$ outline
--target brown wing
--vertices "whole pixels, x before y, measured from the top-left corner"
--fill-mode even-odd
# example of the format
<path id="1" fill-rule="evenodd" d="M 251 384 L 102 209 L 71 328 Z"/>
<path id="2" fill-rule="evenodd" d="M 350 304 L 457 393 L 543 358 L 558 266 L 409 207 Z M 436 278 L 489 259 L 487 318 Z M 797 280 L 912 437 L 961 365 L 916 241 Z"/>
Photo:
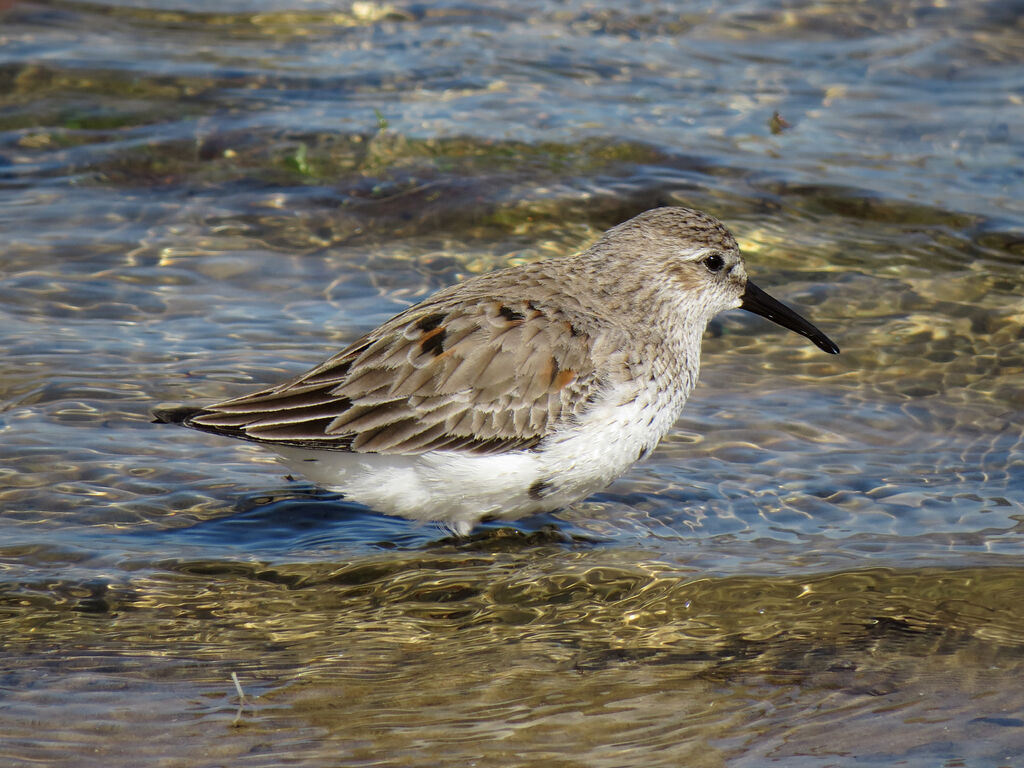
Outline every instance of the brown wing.
<path id="1" fill-rule="evenodd" d="M 414 454 L 437 449 L 458 450 L 483 454 L 534 446 L 559 423 L 574 417 L 590 404 L 607 377 L 595 365 L 591 355 L 595 340 L 580 328 L 579 318 L 570 318 L 564 311 L 525 300 L 492 300 L 485 297 L 471 302 L 440 299 L 412 307 L 309 372 L 282 385 L 208 407 L 178 420 L 194 428 L 272 444 L 362 452 Z M 603 337 L 601 347 L 618 347 Z"/>

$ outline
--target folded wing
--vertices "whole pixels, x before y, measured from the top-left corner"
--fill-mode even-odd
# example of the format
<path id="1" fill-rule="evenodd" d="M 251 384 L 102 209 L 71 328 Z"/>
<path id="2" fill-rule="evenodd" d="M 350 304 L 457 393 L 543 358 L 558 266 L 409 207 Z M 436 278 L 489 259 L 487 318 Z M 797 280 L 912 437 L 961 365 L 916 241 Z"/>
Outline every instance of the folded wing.
<path id="1" fill-rule="evenodd" d="M 272 444 L 360 452 L 412 454 L 441 449 L 488 454 L 535 446 L 560 423 L 574 419 L 593 402 L 609 373 L 596 370 L 591 353 L 599 340 L 606 348 L 611 339 L 595 340 L 563 311 L 527 300 L 484 299 L 470 303 L 429 301 L 406 311 L 309 372 L 278 386 L 191 412 L 169 411 L 162 417 L 201 430 Z"/>

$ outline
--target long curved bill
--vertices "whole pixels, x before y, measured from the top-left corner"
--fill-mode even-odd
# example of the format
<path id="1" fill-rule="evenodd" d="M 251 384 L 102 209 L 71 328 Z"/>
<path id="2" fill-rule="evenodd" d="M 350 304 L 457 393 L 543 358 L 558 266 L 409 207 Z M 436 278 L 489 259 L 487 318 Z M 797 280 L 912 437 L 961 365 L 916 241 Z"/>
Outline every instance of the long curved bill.
<path id="1" fill-rule="evenodd" d="M 831 354 L 838 354 L 840 350 L 837 345 L 816 327 L 793 310 L 772 297 L 748 280 L 746 284 L 746 289 L 742 297 L 740 308 L 769 319 L 779 325 L 806 337 L 822 350 Z"/>

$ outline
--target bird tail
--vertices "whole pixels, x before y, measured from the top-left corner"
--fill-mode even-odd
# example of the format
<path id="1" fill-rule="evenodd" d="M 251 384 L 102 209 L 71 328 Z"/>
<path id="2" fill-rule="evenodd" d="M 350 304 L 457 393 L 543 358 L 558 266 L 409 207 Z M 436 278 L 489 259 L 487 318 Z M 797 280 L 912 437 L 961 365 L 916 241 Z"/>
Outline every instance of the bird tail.
<path id="1" fill-rule="evenodd" d="M 189 426 L 188 421 L 194 417 L 204 412 L 205 409 L 188 406 L 178 406 L 166 408 L 158 408 L 151 411 L 154 418 L 152 423 L 159 424 L 175 424 L 185 426 Z"/>

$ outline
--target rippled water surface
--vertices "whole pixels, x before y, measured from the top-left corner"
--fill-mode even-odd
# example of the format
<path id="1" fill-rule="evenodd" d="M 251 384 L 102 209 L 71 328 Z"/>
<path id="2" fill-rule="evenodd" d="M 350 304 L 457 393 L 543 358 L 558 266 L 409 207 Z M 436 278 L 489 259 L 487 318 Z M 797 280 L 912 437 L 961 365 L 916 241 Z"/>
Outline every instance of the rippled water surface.
<path id="1" fill-rule="evenodd" d="M 665 2 L 382 3 L 161 0 L 32 3 L 0 1 L 0 684 L 0 762 L 4 765 L 499 766 L 1024 766 L 1024 87 L 1024 22 L 1017 2 Z M 300 371 L 435 289 L 499 266 L 574 252 L 614 223 L 657 204 L 691 204 L 722 218 L 737 234 L 757 283 L 803 310 L 844 349 L 836 358 L 755 317 L 729 312 L 707 334 L 701 383 L 661 449 L 605 492 L 565 511 L 453 540 L 441 529 L 380 516 L 295 480 L 256 446 L 150 424 L 149 409 L 161 403 L 219 400 Z"/>

